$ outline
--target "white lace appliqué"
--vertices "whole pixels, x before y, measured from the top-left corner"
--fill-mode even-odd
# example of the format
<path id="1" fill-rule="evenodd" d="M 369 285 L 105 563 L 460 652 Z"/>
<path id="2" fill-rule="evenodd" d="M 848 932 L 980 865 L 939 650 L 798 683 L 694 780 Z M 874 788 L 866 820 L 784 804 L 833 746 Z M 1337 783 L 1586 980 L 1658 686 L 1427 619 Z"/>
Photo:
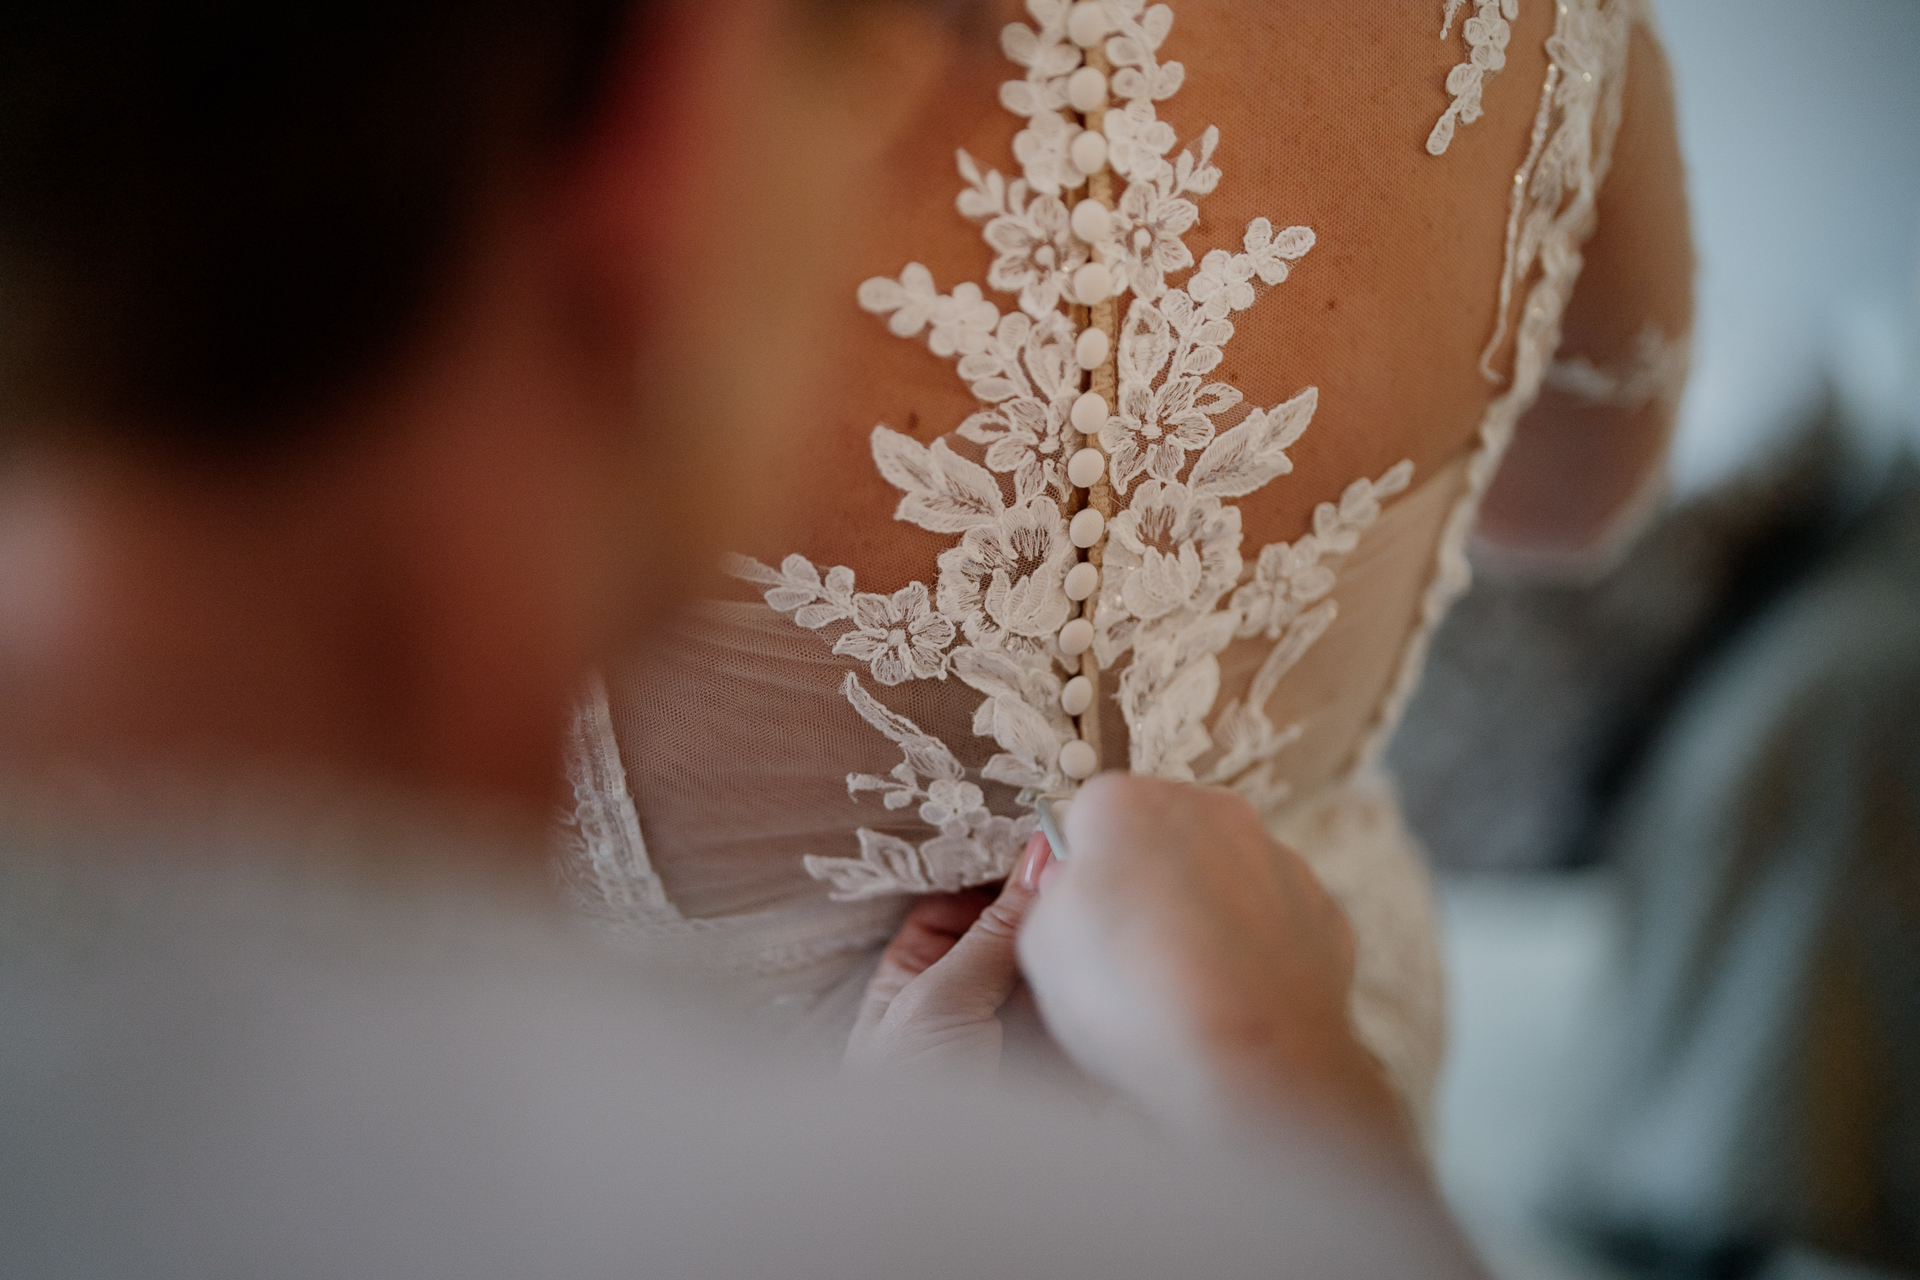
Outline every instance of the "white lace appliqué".
<path id="1" fill-rule="evenodd" d="M 1458 126 L 1475 123 L 1483 114 L 1482 97 L 1486 80 L 1504 68 L 1512 23 L 1519 16 L 1519 0 L 1474 0 L 1476 12 L 1463 23 L 1463 36 L 1468 48 L 1468 58 L 1451 69 L 1445 85 L 1453 100 L 1432 130 L 1426 144 L 1429 154 L 1439 156 L 1448 150 Z M 1441 39 L 1447 39 L 1466 0 L 1446 0 Z"/>
<path id="2" fill-rule="evenodd" d="M 1620 123 L 1629 40 L 1634 25 L 1652 23 L 1648 0 L 1560 0 L 1554 32 L 1546 44 L 1549 63 L 1532 128 L 1528 154 L 1513 178 L 1496 328 L 1480 359 L 1483 376 L 1508 388 L 1487 408 L 1470 468 L 1468 488 L 1450 514 L 1437 549 L 1435 571 L 1423 596 L 1419 621 L 1402 657 L 1393 685 L 1360 753 L 1362 763 L 1378 760 L 1414 693 L 1432 637 L 1450 607 L 1471 586 L 1472 574 L 1466 551 L 1475 517 L 1522 414 L 1532 407 L 1561 343 L 1561 322 L 1583 267 L 1582 247 L 1598 225 L 1598 197 L 1609 172 Z M 1504 378 L 1492 363 L 1511 332 L 1514 338 L 1511 376 Z M 1523 296 L 1517 326 L 1511 321 L 1516 295 Z"/>
<path id="3" fill-rule="evenodd" d="M 1639 331 L 1624 358 L 1613 366 L 1600 367 L 1584 356 L 1556 358 L 1547 369 L 1544 386 L 1593 406 L 1637 412 L 1656 402 L 1676 405 L 1691 371 L 1691 344 L 1687 338 L 1668 339 L 1658 326 L 1648 324 Z"/>
<path id="4" fill-rule="evenodd" d="M 870 437 L 876 467 L 901 494 L 895 518 L 956 539 L 938 558 L 939 580 L 884 594 L 858 591 L 854 571 L 790 555 L 778 568 L 731 556 L 727 567 L 801 627 L 833 635 L 832 650 L 866 665 L 843 682 L 849 704 L 902 754 L 890 775 L 851 775 L 849 793 L 915 816 L 936 834 L 917 842 L 862 828 L 858 858 L 807 858 L 806 867 L 842 900 L 957 889 L 1003 877 L 1034 828 L 1033 799 L 1070 792 L 1096 748 L 1069 685 L 1118 670 L 1111 693 L 1129 730 L 1133 770 L 1239 788 L 1266 803 L 1286 795 L 1274 762 L 1302 729 L 1270 723 L 1264 710 L 1281 679 L 1334 618 L 1332 558 L 1351 550 L 1387 498 L 1406 489 L 1413 468 L 1405 463 L 1319 507 L 1311 534 L 1242 559 L 1240 511 L 1232 504 L 1292 470 L 1286 451 L 1310 425 L 1318 399 L 1312 387 L 1275 408 L 1247 407 L 1233 385 L 1211 379 L 1236 331 L 1231 318 L 1283 281 L 1315 244 L 1311 229 L 1253 220 L 1238 252 L 1211 251 L 1197 264 L 1184 239 L 1219 180 L 1217 128 L 1171 159 L 1177 139 L 1155 108 L 1182 87 L 1185 69 L 1156 57 L 1174 21 L 1167 5 L 1102 0 L 1103 29 L 1089 41 L 1066 0 L 1028 0 L 1034 25 L 1009 25 L 1001 44 L 1026 75 L 1002 86 L 1001 103 L 1025 122 L 1013 142 L 1023 173 L 1012 180 L 959 153 L 959 212 L 978 223 L 996 255 L 985 284 L 1015 304 L 1006 312 L 975 283 L 943 293 L 923 265 L 863 284 L 858 301 L 896 333 L 954 361 L 980 408 L 931 446 L 882 425 Z M 973 777 L 948 746 L 881 703 L 862 675 L 883 688 L 921 680 L 958 680 L 982 695 L 971 728 L 999 749 Z M 1273 645 L 1249 693 L 1214 714 L 1225 646 L 1259 636 Z M 1013 788 L 1024 812 L 1010 817 L 990 812 L 983 782 Z M 1074 480 L 1067 463 L 1098 444 L 1098 490 Z M 1091 307 L 1118 297 L 1125 321 L 1102 332 Z M 1115 397 L 1090 396 L 1089 374 L 1106 368 Z M 1069 591 L 1074 571 L 1099 574 L 1097 589 Z"/>

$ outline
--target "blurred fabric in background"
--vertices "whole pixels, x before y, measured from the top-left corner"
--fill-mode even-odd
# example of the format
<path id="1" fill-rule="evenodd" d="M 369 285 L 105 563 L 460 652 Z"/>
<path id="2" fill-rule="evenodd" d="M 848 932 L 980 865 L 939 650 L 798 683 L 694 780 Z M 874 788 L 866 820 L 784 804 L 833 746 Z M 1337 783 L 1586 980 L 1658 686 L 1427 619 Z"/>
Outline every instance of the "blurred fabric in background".
<path id="1" fill-rule="evenodd" d="M 1920 554 L 1920 134 L 1920 4 L 1912 0 L 1655 0 L 1676 72 L 1701 264 L 1695 371 L 1673 457 L 1671 506 L 1622 562 L 1577 582 L 1503 579 L 1488 568 L 1437 639 L 1429 676 L 1391 755 L 1412 819 L 1441 869 L 1452 934 L 1454 1055 L 1443 1105 L 1443 1170 L 1453 1197 L 1503 1275 L 1834 1275 L 1920 1272 L 1920 720 Z"/>

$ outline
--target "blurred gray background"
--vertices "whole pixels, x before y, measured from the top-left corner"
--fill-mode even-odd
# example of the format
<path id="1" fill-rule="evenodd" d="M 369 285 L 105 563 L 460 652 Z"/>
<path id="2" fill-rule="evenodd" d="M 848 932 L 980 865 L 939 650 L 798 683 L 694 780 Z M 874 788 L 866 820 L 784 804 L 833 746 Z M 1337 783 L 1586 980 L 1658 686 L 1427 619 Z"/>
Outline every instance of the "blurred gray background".
<path id="1" fill-rule="evenodd" d="M 1920 0 L 1654 0 L 1674 66 L 1701 268 L 1694 373 L 1671 461 L 1671 509 L 1621 566 L 1596 583 L 1480 581 L 1439 636 L 1429 678 L 1391 755 L 1411 816 L 1439 867 L 1450 933 L 1453 1046 L 1443 1093 L 1440 1162 L 1450 1195 L 1503 1278 L 1623 1275 L 1558 1247 L 1537 1221 L 1538 1196 L 1569 1143 L 1569 1099 L 1582 1071 L 1578 1035 L 1608 998 L 1622 937 L 1615 869 L 1605 853 L 1612 808 L 1668 714 L 1708 662 L 1773 602 L 1815 573 L 1899 483 L 1920 435 Z"/>

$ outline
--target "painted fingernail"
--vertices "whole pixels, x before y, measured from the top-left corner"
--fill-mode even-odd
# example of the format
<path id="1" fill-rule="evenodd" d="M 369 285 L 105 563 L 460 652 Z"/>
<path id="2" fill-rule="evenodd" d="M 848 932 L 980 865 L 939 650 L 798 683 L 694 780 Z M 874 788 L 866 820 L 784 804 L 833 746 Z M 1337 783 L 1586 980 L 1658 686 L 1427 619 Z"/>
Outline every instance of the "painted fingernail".
<path id="1" fill-rule="evenodd" d="M 1030 839 L 1024 851 L 1017 873 L 1018 882 L 1022 888 L 1030 892 L 1038 890 L 1041 878 L 1050 860 L 1051 849 L 1044 834 L 1035 833 Z"/>

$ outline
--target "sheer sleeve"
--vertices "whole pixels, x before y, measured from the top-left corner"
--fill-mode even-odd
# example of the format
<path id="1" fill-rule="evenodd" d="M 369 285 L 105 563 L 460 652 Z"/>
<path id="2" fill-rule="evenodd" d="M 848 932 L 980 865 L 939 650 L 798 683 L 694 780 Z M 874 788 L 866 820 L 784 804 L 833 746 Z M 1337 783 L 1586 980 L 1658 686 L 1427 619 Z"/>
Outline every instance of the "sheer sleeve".
<path id="1" fill-rule="evenodd" d="M 1494 562 L 1545 571 L 1592 571 L 1609 564 L 1656 508 L 1664 491 L 1663 461 L 1689 367 L 1694 261 L 1670 74 L 1655 33 L 1643 15 L 1632 34 L 1621 124 L 1610 175 L 1599 199 L 1598 229 L 1584 249 L 1585 267 L 1564 318 L 1561 352 L 1549 369 L 1537 404 L 1524 416 L 1483 507 L 1477 537 Z"/>

